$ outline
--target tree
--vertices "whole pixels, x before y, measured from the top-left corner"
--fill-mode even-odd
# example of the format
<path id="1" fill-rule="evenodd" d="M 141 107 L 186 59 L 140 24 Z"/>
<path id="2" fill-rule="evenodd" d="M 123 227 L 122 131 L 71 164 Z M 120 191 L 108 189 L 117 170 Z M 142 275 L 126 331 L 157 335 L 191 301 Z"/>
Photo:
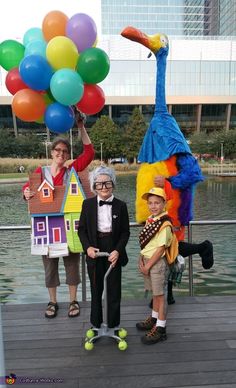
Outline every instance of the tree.
<path id="1" fill-rule="evenodd" d="M 128 123 L 125 128 L 124 139 L 125 141 L 124 146 L 124 150 L 125 156 L 130 160 L 128 161 L 133 162 L 135 158 L 137 158 L 147 127 L 143 116 L 140 111 L 138 107 L 135 107 L 128 121 Z"/>
<path id="2" fill-rule="evenodd" d="M 114 122 L 107 116 L 101 116 L 92 127 L 90 133 L 89 132 L 90 137 L 95 149 L 95 158 L 100 158 L 101 146 L 102 142 L 102 147 L 103 157 L 106 161 L 110 158 L 116 157 L 120 157 L 122 154 L 122 133 Z"/>
<path id="3" fill-rule="evenodd" d="M 45 146 L 41 140 L 40 141 L 38 137 L 36 134 L 30 133 L 27 136 L 23 135 L 19 135 L 16 140 L 17 146 L 17 156 L 20 157 L 29 157 L 38 158 L 45 157 L 46 152 L 45 151 Z"/>
<path id="4" fill-rule="evenodd" d="M 201 154 L 205 153 L 209 153 L 214 154 L 220 156 L 221 149 L 221 145 L 223 142 L 224 154 L 224 158 L 234 158 L 236 154 L 236 130 L 235 129 L 227 131 L 215 131 L 210 134 L 202 133 L 196 134 L 198 133 L 193 134 L 190 138 L 191 144 L 191 148 L 192 152 Z"/>
<path id="5" fill-rule="evenodd" d="M 0 157 L 35 157 L 35 158 L 45 156 L 45 147 L 43 143 L 39 139 L 37 135 L 30 133 L 26 135 L 19 135 L 16 139 L 11 131 L 3 128 L 0 132 L 1 144 L 0 153 Z"/>
<path id="6" fill-rule="evenodd" d="M 0 157 L 14 157 L 16 152 L 16 139 L 14 136 L 13 132 L 12 132 L 8 129 L 0 129 L 0 136 L 1 142 L 0 153 Z"/>
<path id="7" fill-rule="evenodd" d="M 215 149 L 214 140 L 213 140 L 211 135 L 205 133 L 205 132 L 202 132 L 198 133 L 194 133 L 191 137 L 190 135 L 191 151 L 194 153 L 198 154 L 215 153 Z"/>

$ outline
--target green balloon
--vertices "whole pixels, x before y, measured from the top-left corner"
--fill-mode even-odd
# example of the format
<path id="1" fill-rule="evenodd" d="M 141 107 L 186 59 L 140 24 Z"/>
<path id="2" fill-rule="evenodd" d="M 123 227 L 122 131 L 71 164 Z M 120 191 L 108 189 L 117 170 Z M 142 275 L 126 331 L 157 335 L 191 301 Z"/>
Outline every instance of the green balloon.
<path id="1" fill-rule="evenodd" d="M 14 40 L 4 40 L 0 45 L 0 64 L 4 69 L 8 71 L 12 69 L 13 68 L 18 67 L 20 63 L 24 56 L 25 47 L 20 43 Z"/>
<path id="2" fill-rule="evenodd" d="M 77 65 L 76 70 L 79 74 L 85 83 L 92 84 L 96 84 L 104 80 L 108 73 L 110 68 L 110 63 L 108 55 L 100 48 L 89 48 L 82 52 L 79 56 Z"/>

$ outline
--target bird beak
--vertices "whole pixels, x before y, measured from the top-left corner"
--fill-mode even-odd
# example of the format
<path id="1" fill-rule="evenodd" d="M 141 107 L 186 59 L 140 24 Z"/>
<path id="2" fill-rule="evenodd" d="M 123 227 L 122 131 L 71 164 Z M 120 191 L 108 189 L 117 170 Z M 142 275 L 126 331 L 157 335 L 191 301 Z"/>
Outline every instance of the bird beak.
<path id="1" fill-rule="evenodd" d="M 135 42 L 137 42 L 150 49 L 151 51 L 149 36 L 144 33 L 136 28 L 130 26 L 125 28 L 124 29 L 121 33 L 122 36 L 127 39 L 132 40 Z"/>
<path id="2" fill-rule="evenodd" d="M 128 25 L 121 33 L 121 35 L 125 38 L 129 39 L 129 40 L 137 42 L 143 45 L 152 51 L 152 49 L 150 46 L 150 41 L 149 36 L 144 33 L 141 31 L 133 27 L 129 26 Z"/>
<path id="3" fill-rule="evenodd" d="M 137 29 L 133 27 L 129 26 L 128 25 L 121 33 L 122 36 L 132 41 L 138 42 L 139 43 L 146 47 L 153 53 L 156 55 L 158 51 L 162 48 L 166 49 L 167 54 L 168 52 L 168 37 L 164 34 L 162 34 L 148 35 Z"/>

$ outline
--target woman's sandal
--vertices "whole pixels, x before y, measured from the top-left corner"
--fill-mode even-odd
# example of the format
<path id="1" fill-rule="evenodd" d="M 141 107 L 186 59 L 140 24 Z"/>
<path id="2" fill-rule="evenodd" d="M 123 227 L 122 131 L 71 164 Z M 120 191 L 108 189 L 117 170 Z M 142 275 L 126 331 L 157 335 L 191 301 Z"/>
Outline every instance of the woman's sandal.
<path id="1" fill-rule="evenodd" d="M 80 313 L 80 307 L 78 301 L 74 300 L 75 301 L 72 301 L 69 305 L 68 317 L 72 318 L 77 317 Z"/>
<path id="2" fill-rule="evenodd" d="M 46 310 L 45 315 L 46 318 L 50 318 L 50 319 L 55 317 L 57 316 L 57 312 L 59 307 L 57 303 L 51 302 L 49 302 Z"/>

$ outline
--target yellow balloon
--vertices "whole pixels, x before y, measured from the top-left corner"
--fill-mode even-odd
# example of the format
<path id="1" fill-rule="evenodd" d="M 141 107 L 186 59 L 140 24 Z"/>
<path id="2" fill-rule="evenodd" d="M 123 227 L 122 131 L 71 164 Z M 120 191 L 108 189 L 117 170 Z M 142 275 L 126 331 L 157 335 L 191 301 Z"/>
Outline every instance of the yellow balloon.
<path id="1" fill-rule="evenodd" d="M 57 36 L 50 40 L 47 46 L 46 51 L 46 56 L 48 61 L 52 67 L 56 70 L 63 68 L 69 68 L 74 70 L 76 66 L 79 56 L 78 51 L 76 46 L 71 39 L 63 36 Z"/>

